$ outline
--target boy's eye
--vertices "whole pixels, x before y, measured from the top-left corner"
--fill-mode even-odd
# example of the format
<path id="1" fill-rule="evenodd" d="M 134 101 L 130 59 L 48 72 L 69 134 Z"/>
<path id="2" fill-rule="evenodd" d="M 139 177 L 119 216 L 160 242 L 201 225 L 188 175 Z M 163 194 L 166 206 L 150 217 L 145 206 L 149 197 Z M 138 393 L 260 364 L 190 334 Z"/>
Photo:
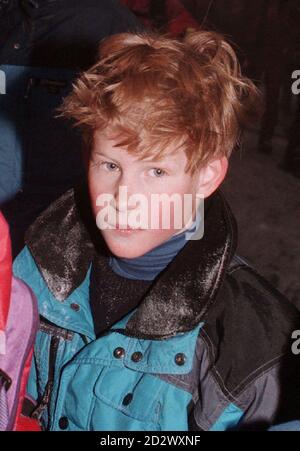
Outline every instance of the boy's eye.
<path id="1" fill-rule="evenodd" d="M 109 171 L 110 172 L 115 172 L 119 170 L 119 169 L 118 165 L 112 162 L 102 162 L 101 165 L 104 166 L 105 170 Z"/>
<path id="2" fill-rule="evenodd" d="M 167 174 L 163 169 L 157 168 L 154 168 L 150 169 L 150 175 L 156 177 L 161 177 Z"/>

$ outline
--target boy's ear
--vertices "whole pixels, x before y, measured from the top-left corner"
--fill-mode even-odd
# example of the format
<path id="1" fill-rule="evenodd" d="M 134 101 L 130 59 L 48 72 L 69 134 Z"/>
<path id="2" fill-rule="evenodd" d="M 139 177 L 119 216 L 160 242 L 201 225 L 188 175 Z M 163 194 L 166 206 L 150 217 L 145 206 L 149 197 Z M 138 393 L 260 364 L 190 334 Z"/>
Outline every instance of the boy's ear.
<path id="1" fill-rule="evenodd" d="M 199 170 L 198 177 L 198 190 L 197 188 L 198 193 L 204 196 L 205 198 L 210 196 L 220 185 L 223 181 L 226 175 L 228 167 L 228 160 L 225 156 L 221 158 L 215 159 L 210 162 L 204 167 Z"/>

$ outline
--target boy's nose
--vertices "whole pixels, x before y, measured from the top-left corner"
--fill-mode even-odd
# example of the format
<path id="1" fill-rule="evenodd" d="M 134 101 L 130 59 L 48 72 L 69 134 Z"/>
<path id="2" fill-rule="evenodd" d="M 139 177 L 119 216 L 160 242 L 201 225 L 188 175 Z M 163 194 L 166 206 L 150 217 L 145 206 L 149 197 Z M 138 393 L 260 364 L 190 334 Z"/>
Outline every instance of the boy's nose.
<path id="1" fill-rule="evenodd" d="M 116 210 L 120 212 L 125 212 L 130 210 L 134 210 L 137 206 L 136 203 L 130 203 L 130 197 L 137 192 L 130 186 L 126 185 L 121 185 L 121 184 L 117 187 L 114 198 L 115 200 Z"/>

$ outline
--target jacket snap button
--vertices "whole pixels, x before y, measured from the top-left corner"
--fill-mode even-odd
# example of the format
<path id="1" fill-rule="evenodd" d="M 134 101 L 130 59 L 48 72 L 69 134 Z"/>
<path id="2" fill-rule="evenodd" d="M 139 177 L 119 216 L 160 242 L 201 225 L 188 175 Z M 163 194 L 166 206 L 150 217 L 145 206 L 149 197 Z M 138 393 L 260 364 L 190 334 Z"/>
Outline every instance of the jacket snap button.
<path id="1" fill-rule="evenodd" d="M 69 422 L 67 417 L 61 417 L 59 420 L 59 426 L 61 430 L 66 430 L 68 427 L 69 426 Z"/>
<path id="2" fill-rule="evenodd" d="M 138 362 L 143 358 L 143 354 L 141 352 L 137 351 L 138 352 L 134 352 L 131 357 L 131 359 L 132 361 L 137 363 Z"/>
<path id="3" fill-rule="evenodd" d="M 113 354 L 115 358 L 119 359 L 123 358 L 125 354 L 125 350 L 121 347 L 117 347 L 114 351 Z"/>
<path id="4" fill-rule="evenodd" d="M 76 311 L 77 313 L 80 309 L 80 306 L 78 304 L 74 303 L 73 302 L 70 306 L 72 310 Z"/>
<path id="5" fill-rule="evenodd" d="M 175 363 L 180 366 L 181 366 L 185 364 L 186 358 L 185 354 L 181 353 L 177 353 L 179 354 L 176 354 L 175 359 Z"/>
<path id="6" fill-rule="evenodd" d="M 124 398 L 122 402 L 122 404 L 126 406 L 130 404 L 133 398 L 133 394 L 132 393 L 128 393 Z"/>

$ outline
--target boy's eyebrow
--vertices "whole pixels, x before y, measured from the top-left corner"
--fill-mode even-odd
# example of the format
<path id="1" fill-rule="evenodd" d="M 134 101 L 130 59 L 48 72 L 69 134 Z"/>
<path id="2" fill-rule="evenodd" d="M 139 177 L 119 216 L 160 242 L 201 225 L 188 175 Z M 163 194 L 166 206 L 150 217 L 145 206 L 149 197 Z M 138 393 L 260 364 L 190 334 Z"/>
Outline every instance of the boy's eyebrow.
<path id="1" fill-rule="evenodd" d="M 153 159 L 151 160 L 141 160 L 142 162 L 146 164 L 153 165 L 155 164 L 163 166 L 167 166 L 171 168 L 178 168 L 179 165 L 175 162 L 159 159 Z"/>
<path id="2" fill-rule="evenodd" d="M 177 162 L 173 160 L 170 161 L 169 158 L 168 159 L 166 155 L 164 158 L 150 158 L 142 160 L 144 163 L 154 164 L 158 164 L 166 166 L 168 166 L 177 168 L 181 165 Z"/>
<path id="3" fill-rule="evenodd" d="M 168 161 L 167 159 L 158 159 L 154 158 L 152 159 L 148 158 L 150 159 L 146 159 L 136 160 L 147 165 L 152 165 L 156 164 L 170 167 L 171 168 L 178 168 L 179 166 L 176 162 L 172 161 Z M 93 153 L 115 162 L 117 164 L 119 164 L 118 160 L 117 160 L 113 158 L 109 155 L 99 150 L 95 150 Z"/>
<path id="4" fill-rule="evenodd" d="M 93 150 L 93 154 L 96 154 L 105 158 L 113 161 L 117 163 L 118 163 L 117 160 L 116 160 L 110 156 L 100 151 L 95 150 L 94 152 Z"/>

